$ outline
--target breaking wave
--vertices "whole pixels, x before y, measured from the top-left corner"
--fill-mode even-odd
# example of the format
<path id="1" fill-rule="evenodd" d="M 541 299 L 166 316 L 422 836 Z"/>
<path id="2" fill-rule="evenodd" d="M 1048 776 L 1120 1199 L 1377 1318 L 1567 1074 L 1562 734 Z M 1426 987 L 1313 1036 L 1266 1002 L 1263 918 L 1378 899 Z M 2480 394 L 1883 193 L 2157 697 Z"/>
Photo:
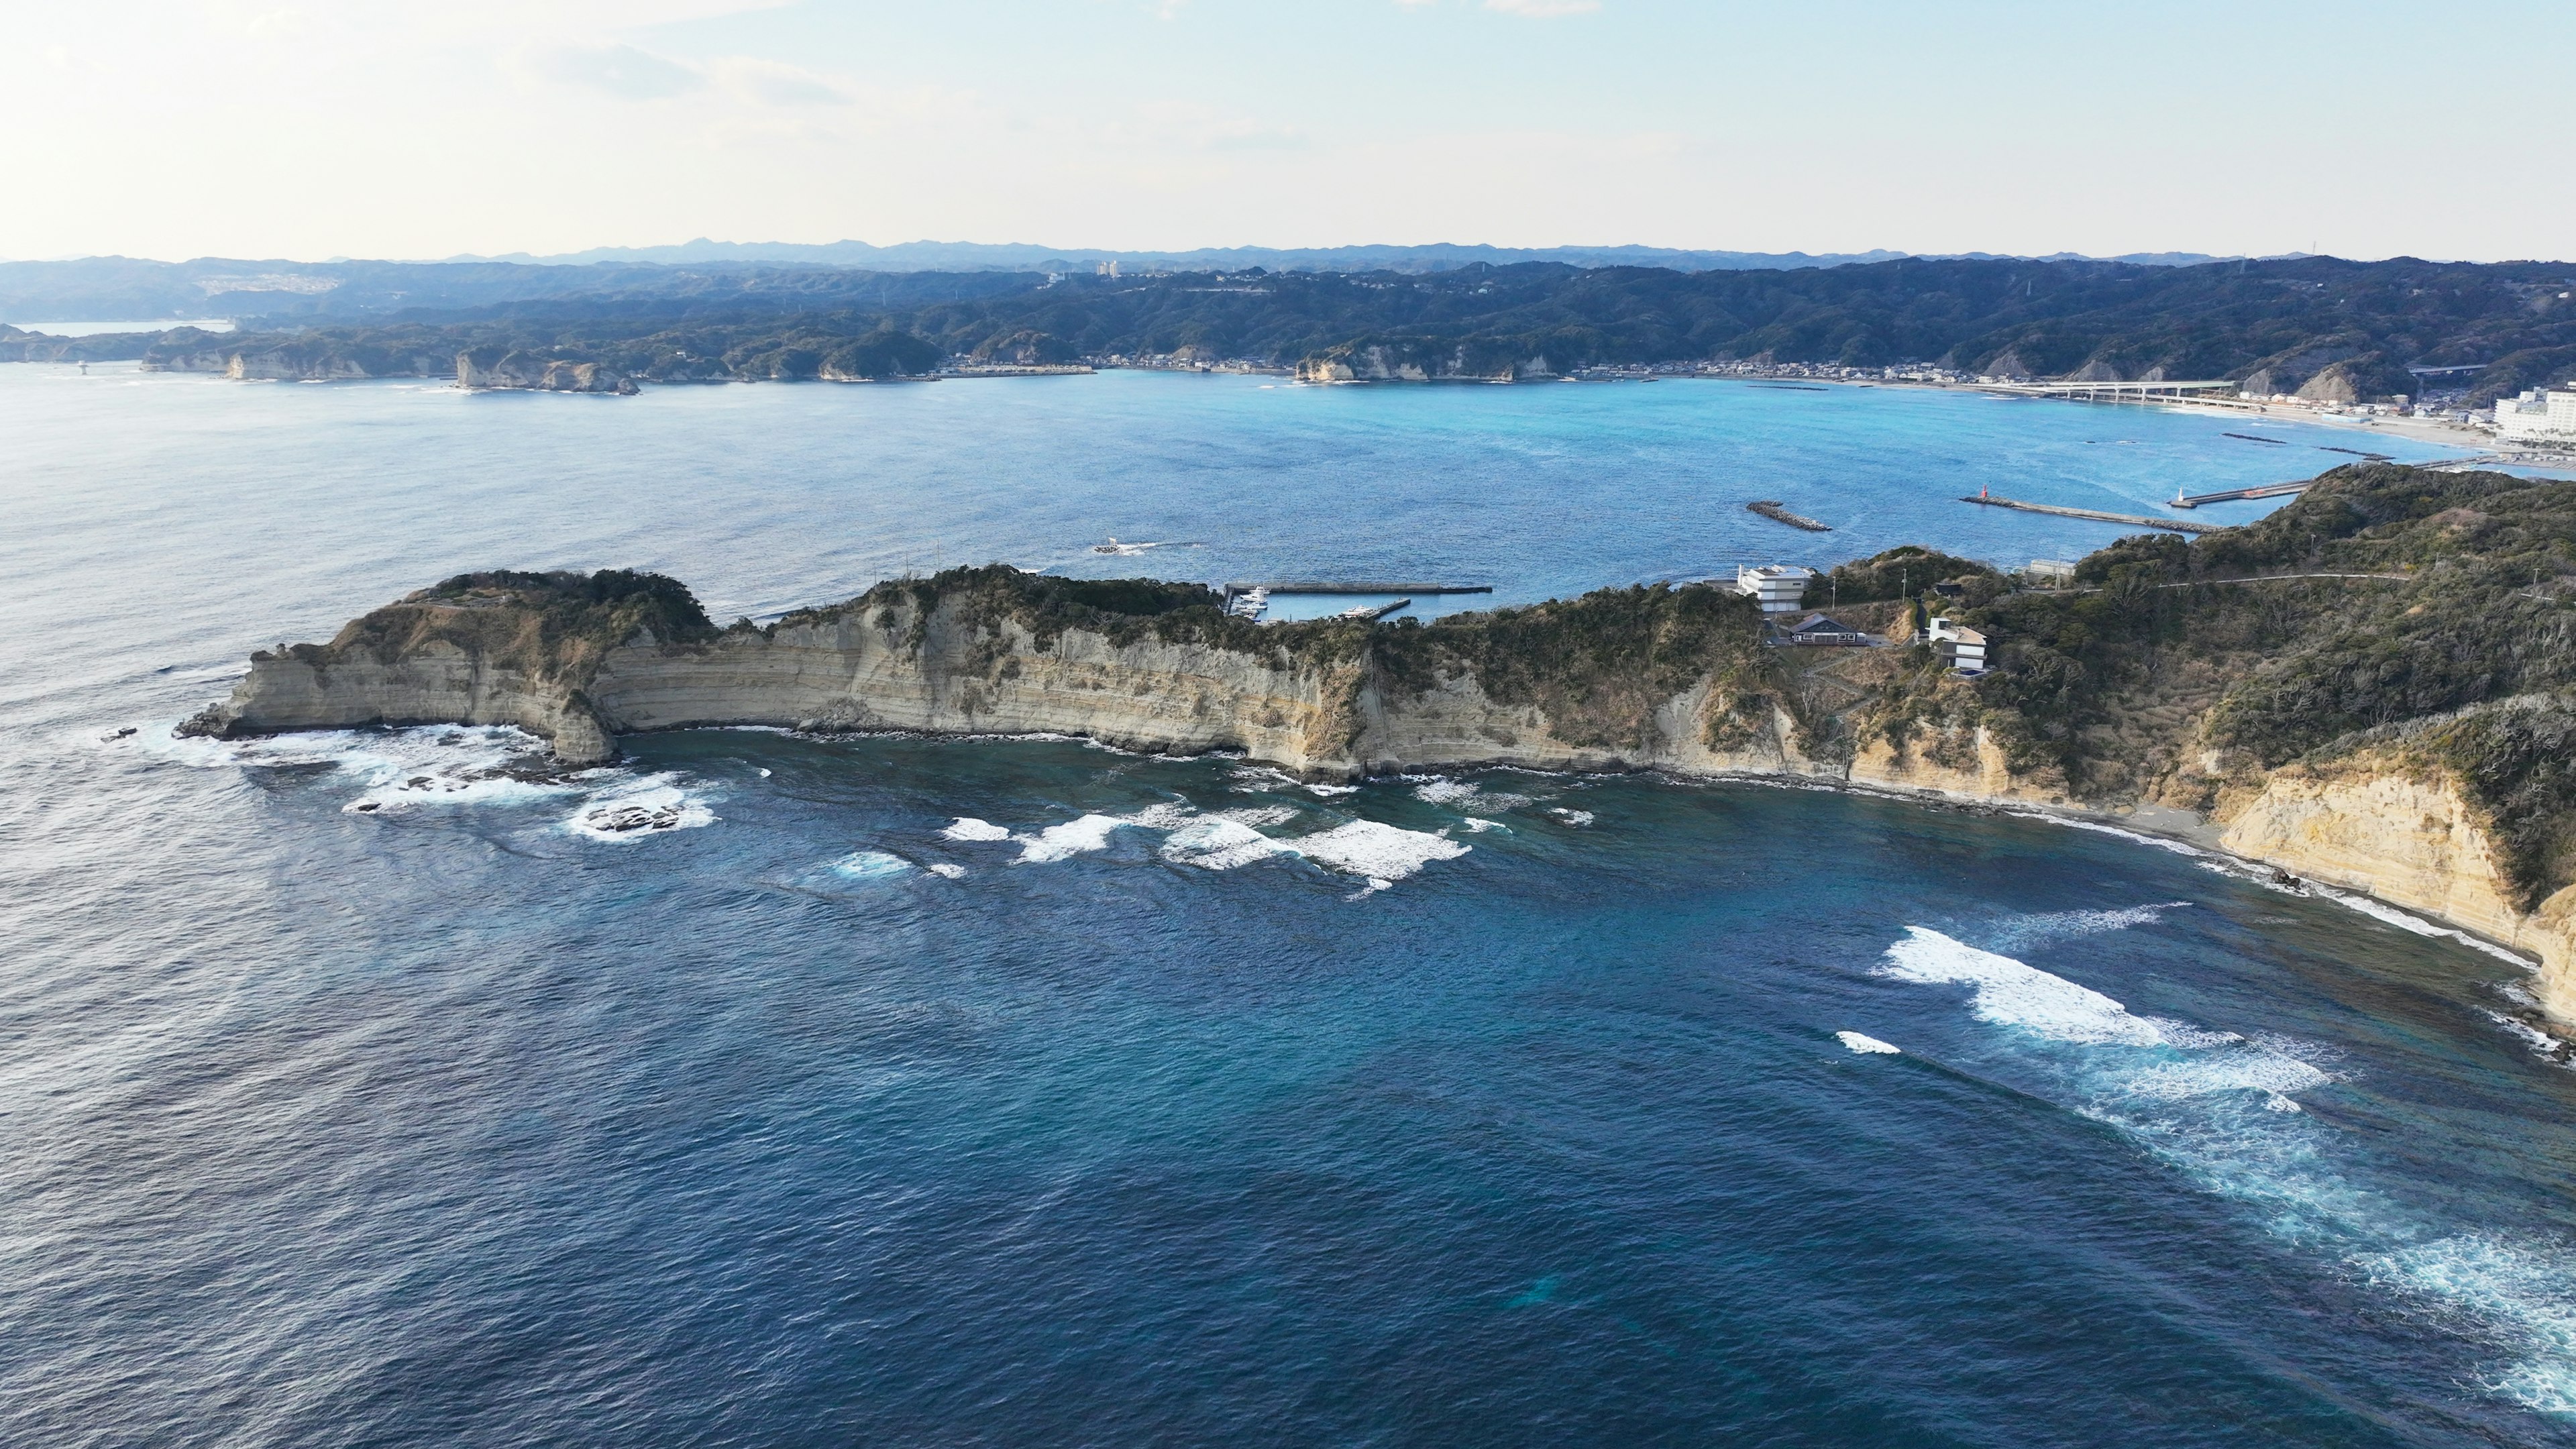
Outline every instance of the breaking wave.
<path id="1" fill-rule="evenodd" d="M 564 821 L 565 829 L 598 841 L 627 842 L 674 831 L 711 825 L 717 818 L 705 802 L 680 783 L 677 774 L 665 773 L 645 777 L 597 795 Z"/>
<path id="2" fill-rule="evenodd" d="M 1469 852 L 1470 847 L 1440 834 L 1418 832 L 1365 820 L 1349 822 L 1332 830 L 1282 843 L 1286 848 L 1328 867 L 1368 878 L 1372 888 L 1382 889 L 1392 882 L 1414 874 L 1433 861 L 1457 858 Z"/>
<path id="3" fill-rule="evenodd" d="M 2485 1388 L 2543 1412 L 2576 1412 L 2576 1270 L 2564 1248 L 2454 1230 L 2349 1175 L 2336 1163 L 2341 1137 L 2309 1120 L 2297 1097 L 2335 1082 L 2323 1046 L 2272 1035 L 2249 1036 L 2136 1014 L 2106 994 L 1923 927 L 1908 927 L 1876 974 L 1895 981 L 1968 987 L 1971 1015 L 2010 1031 L 2023 1050 L 2024 1085 L 2072 1110 L 2115 1127 L 2206 1190 L 2256 1208 L 2265 1229 L 2303 1248 L 2329 1255 L 2360 1280 L 2460 1323 L 2465 1334 L 2511 1360 L 2487 1376 Z"/>
<path id="4" fill-rule="evenodd" d="M 858 881 L 879 880 L 902 875 L 912 871 L 911 863 L 896 855 L 877 850 L 860 850 L 832 861 L 827 869 L 844 880 Z"/>

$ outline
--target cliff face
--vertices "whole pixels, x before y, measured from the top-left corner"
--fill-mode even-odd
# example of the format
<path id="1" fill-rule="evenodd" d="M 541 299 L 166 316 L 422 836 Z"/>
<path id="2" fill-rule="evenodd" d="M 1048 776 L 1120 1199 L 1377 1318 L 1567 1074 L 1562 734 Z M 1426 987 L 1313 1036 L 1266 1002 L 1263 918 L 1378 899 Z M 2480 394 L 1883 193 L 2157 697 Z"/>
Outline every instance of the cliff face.
<path id="1" fill-rule="evenodd" d="M 1366 381 L 1426 381 L 1441 380 L 1501 382 L 1555 378 L 1547 358 L 1512 344 L 1478 341 L 1447 343 L 1423 339 L 1363 340 L 1337 346 L 1299 361 L 1294 371 L 1296 381 L 1314 383 Z"/>
<path id="2" fill-rule="evenodd" d="M 470 389 L 505 389 L 633 395 L 640 390 L 632 380 L 600 363 L 568 360 L 520 350 L 490 347 L 464 350 L 454 357 L 457 386 Z"/>
<path id="3" fill-rule="evenodd" d="M 512 724 L 551 739 L 567 764 L 610 758 L 616 733 L 706 724 L 764 724 L 820 731 L 893 729 L 965 733 L 1068 733 L 1158 753 L 1236 749 L 1304 775 L 1339 778 L 1418 767 L 1504 762 L 1556 768 L 1779 768 L 1796 759 L 1794 722 L 1765 695 L 1749 728 L 1714 728 L 1742 712 L 1729 689 L 1757 667 L 1756 617 L 1748 601 L 1712 589 L 1636 590 L 1507 616 L 1524 634 L 1569 648 L 1635 614 L 1659 615 L 1676 650 L 1642 692 L 1577 665 L 1559 680 L 1475 668 L 1487 626 L 1384 630 L 1333 620 L 1263 629 L 1224 616 L 1206 590 L 1136 582 L 1142 604 L 1064 579 L 1034 580 L 999 567 L 880 587 L 846 604 L 718 632 L 670 604 L 570 576 L 470 575 L 355 620 L 331 644 L 260 653 L 232 697 L 183 728 L 217 736 L 382 723 Z M 576 586 L 604 596 L 578 607 L 562 596 Z M 1589 709 L 1551 700 L 1550 688 L 1585 696 Z M 1143 614 L 1112 613 L 1095 600 L 1155 609 Z"/>
<path id="4" fill-rule="evenodd" d="M 621 732 L 737 722 L 809 729 L 1072 734 L 1154 752 L 1237 750 L 1312 778 L 1482 765 L 1804 775 L 1973 800 L 2122 813 L 2155 805 L 2214 819 L 2235 853 L 2444 918 L 2542 957 L 2546 1009 L 2576 1023 L 2576 627 L 2576 484 L 2370 466 L 2338 470 L 2263 523 L 2197 540 L 2129 539 L 2082 562 L 2075 589 L 2014 591 L 1998 574 L 1914 549 L 1840 569 L 1841 617 L 1898 647 L 1836 650 L 1770 649 L 1751 601 L 1709 586 L 1634 588 L 1422 624 L 1245 623 L 1198 585 L 1049 578 L 998 566 L 884 584 L 847 603 L 719 631 L 677 582 L 639 573 L 463 575 L 355 620 L 329 643 L 258 654 L 234 695 L 184 727 L 208 735 L 405 722 L 513 724 L 547 738 L 570 764 L 609 759 Z M 1891 575 L 1907 590 L 1954 585 L 1940 606 L 1996 639 L 1995 673 L 1958 679 L 1909 641 L 1919 605 L 1876 587 Z"/>
<path id="5" fill-rule="evenodd" d="M 221 344 L 154 348 L 146 353 L 140 370 L 213 373 L 237 380 L 317 381 L 397 376 L 435 376 L 444 369 L 442 356 L 417 354 L 362 356 L 325 342 L 292 340 L 251 345 Z"/>
<path id="6" fill-rule="evenodd" d="M 2273 774 L 2251 798 L 2232 801 L 2222 809 L 2224 848 L 2315 880 L 2361 892 L 2445 920 L 2541 958 L 2540 994 L 2545 1011 L 2563 1021 L 2576 1022 L 2576 884 L 2527 903 L 2500 854 L 2494 818 L 2475 804 L 2458 776 L 2391 752 L 2369 752 L 2323 766 L 2296 766 Z"/>

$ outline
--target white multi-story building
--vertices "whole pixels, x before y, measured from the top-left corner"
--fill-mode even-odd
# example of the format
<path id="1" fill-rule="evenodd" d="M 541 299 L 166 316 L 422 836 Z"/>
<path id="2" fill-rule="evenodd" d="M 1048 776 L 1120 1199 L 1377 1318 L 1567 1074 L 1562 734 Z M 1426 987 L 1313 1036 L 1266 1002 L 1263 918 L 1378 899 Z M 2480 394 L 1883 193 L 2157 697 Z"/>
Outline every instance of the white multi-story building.
<path id="1" fill-rule="evenodd" d="M 2496 403 L 2496 420 L 2500 439 L 2508 441 L 2554 443 L 2576 443 L 2576 381 L 2548 391 L 2526 390 L 2516 398 Z"/>
<path id="2" fill-rule="evenodd" d="M 1794 612 L 1801 608 L 1805 590 L 1816 571 L 1805 567 L 1784 565 L 1739 566 L 1736 583 L 1737 592 L 1756 600 L 1765 615 Z"/>
<path id="3" fill-rule="evenodd" d="M 1988 669 L 1987 639 L 1980 631 L 1954 624 L 1945 616 L 1930 619 L 1926 639 L 1954 672 L 1964 675 L 1982 674 Z"/>

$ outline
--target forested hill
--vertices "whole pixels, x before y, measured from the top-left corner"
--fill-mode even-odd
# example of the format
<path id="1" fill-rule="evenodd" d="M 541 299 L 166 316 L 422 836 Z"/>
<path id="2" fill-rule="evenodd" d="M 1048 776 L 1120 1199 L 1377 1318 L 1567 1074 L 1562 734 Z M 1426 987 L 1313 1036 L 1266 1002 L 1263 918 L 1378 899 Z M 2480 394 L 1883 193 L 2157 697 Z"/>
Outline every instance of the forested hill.
<path id="1" fill-rule="evenodd" d="M 1436 274 L 1200 273 L 1134 277 L 796 272 L 793 293 L 771 293 L 741 280 L 686 295 L 618 290 L 470 309 L 416 309 L 375 324 L 302 329 L 293 345 L 360 356 L 431 357 L 493 344 L 604 363 L 643 379 L 813 376 L 832 352 L 867 338 L 898 373 L 937 356 L 1043 363 L 1115 356 L 1349 365 L 1355 375 L 1527 376 L 1593 365 L 1728 360 L 1872 366 L 1917 361 L 2002 376 L 2244 380 L 2250 392 L 2288 392 L 2315 385 L 2362 397 L 2420 391 L 2408 366 L 2473 366 L 2452 379 L 2474 402 L 2576 373 L 2576 263 L 2452 264 L 2318 258 L 2173 267 L 2085 261 L 1919 260 L 1783 271 L 1679 272 L 1662 268 L 1474 267 Z M 98 339 L 76 348 L 0 333 L 0 357 L 140 356 L 154 338 Z M 231 339 L 178 338 L 187 354 L 285 345 L 270 327 Z"/>

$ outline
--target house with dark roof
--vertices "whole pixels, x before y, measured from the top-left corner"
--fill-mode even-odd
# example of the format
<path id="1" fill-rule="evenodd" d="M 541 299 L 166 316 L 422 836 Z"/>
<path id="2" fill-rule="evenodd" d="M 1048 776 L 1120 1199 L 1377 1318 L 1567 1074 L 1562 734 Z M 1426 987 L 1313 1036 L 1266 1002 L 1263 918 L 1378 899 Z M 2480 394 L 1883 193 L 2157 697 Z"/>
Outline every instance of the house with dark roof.
<path id="1" fill-rule="evenodd" d="M 1782 630 L 1786 642 L 1798 646 L 1865 647 L 1872 641 L 1868 634 L 1822 613 L 1813 613 L 1801 621 Z"/>

